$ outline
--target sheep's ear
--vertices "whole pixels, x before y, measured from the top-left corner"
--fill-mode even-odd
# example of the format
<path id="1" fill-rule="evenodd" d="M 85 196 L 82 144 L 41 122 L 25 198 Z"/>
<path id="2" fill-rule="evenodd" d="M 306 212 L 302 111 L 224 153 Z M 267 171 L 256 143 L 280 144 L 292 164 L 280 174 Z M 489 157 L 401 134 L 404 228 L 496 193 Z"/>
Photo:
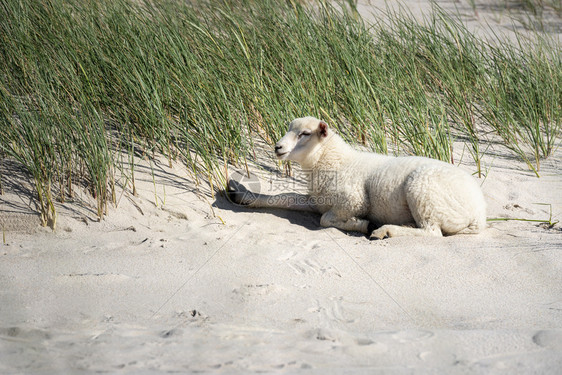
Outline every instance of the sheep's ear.
<path id="1" fill-rule="evenodd" d="M 319 130 L 319 135 L 321 138 L 326 137 L 327 137 L 328 133 L 328 126 L 326 122 L 320 121 L 318 128 Z"/>

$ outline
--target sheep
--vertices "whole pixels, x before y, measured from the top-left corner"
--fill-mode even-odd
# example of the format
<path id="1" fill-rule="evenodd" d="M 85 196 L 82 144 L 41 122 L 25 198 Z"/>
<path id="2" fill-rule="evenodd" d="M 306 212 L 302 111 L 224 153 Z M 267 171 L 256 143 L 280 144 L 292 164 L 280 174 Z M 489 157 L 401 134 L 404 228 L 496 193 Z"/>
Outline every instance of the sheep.
<path id="1" fill-rule="evenodd" d="M 473 177 L 453 165 L 437 160 L 424 157 L 413 156 L 397 157 L 355 150 L 324 122 L 313 117 L 305 117 L 292 120 L 287 133 L 275 144 L 275 153 L 278 159 L 298 162 L 313 180 L 309 185 L 309 196 L 293 193 L 271 196 L 258 194 L 251 199 L 241 194 L 231 194 L 235 201 L 253 207 L 273 207 L 312 211 L 322 214 L 320 222 L 321 227 L 334 227 L 342 230 L 359 232 L 369 235 L 371 239 L 381 239 L 400 236 L 438 236 L 480 232 L 486 227 L 486 204 L 480 187 Z M 320 183 L 328 173 L 333 177 L 332 183 Z M 240 191 L 240 186 L 234 186 L 234 192 Z"/>

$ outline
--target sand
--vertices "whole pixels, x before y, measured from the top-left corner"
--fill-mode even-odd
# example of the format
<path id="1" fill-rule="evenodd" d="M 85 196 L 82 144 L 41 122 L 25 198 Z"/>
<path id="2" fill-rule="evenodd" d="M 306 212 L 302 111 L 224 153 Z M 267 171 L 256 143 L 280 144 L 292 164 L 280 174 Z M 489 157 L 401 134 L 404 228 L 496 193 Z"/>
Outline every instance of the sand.
<path id="1" fill-rule="evenodd" d="M 550 228 L 543 223 L 527 221 L 493 221 L 481 235 L 460 235 L 442 238 L 398 238 L 372 242 L 360 235 L 319 227 L 319 215 L 278 210 L 252 210 L 232 204 L 222 196 L 213 197 L 205 182 L 198 186 L 182 164 L 155 163 L 154 178 L 147 162 L 137 167 L 137 198 L 127 188 L 118 190 L 119 208 L 111 208 L 104 221 L 96 222 L 88 193 L 77 188 L 75 200 L 60 205 L 57 231 L 39 227 L 28 179 L 15 164 L 3 163 L 4 195 L 0 197 L 0 220 L 5 228 L 5 243 L 0 244 L 0 374 L 39 373 L 150 373 L 161 372 L 333 374 L 416 373 L 527 373 L 556 374 L 562 367 L 562 233 L 560 224 Z M 500 144 L 493 143 L 482 160 L 486 176 L 480 180 L 488 205 L 488 217 L 546 220 L 562 218 L 562 150 L 541 163 L 541 179 L 537 177 Z M 473 174 L 475 166 L 462 143 L 455 143 L 455 157 L 460 167 Z M 272 190 L 267 174 L 261 169 L 261 191 L 266 193 Z M 275 165 L 269 154 L 261 163 L 274 169 Z M 283 183 L 275 177 L 276 187 Z"/>

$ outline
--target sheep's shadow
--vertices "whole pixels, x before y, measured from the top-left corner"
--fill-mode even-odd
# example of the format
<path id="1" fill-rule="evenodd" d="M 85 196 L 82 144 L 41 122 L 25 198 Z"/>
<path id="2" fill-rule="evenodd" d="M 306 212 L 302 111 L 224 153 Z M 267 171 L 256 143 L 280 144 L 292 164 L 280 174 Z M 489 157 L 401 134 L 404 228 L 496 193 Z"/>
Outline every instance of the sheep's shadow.
<path id="1" fill-rule="evenodd" d="M 320 225 L 320 219 L 321 215 L 319 213 L 296 211 L 280 208 L 254 208 L 247 206 L 238 204 L 232 201 L 229 197 L 228 192 L 223 192 L 223 194 L 218 194 L 215 201 L 212 205 L 216 208 L 232 211 L 238 213 L 245 213 L 258 212 L 271 214 L 288 221 L 292 224 L 298 225 L 314 231 L 324 229 Z"/>

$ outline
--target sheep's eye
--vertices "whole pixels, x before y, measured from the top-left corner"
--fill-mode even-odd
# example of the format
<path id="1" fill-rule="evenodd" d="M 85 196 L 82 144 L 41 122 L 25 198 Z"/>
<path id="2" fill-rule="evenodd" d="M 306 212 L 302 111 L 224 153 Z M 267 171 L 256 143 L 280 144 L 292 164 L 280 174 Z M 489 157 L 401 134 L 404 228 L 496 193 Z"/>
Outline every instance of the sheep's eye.
<path id="1" fill-rule="evenodd" d="M 298 136 L 299 139 L 303 137 L 304 136 L 308 136 L 312 133 L 306 131 L 305 132 L 301 132 Z"/>

